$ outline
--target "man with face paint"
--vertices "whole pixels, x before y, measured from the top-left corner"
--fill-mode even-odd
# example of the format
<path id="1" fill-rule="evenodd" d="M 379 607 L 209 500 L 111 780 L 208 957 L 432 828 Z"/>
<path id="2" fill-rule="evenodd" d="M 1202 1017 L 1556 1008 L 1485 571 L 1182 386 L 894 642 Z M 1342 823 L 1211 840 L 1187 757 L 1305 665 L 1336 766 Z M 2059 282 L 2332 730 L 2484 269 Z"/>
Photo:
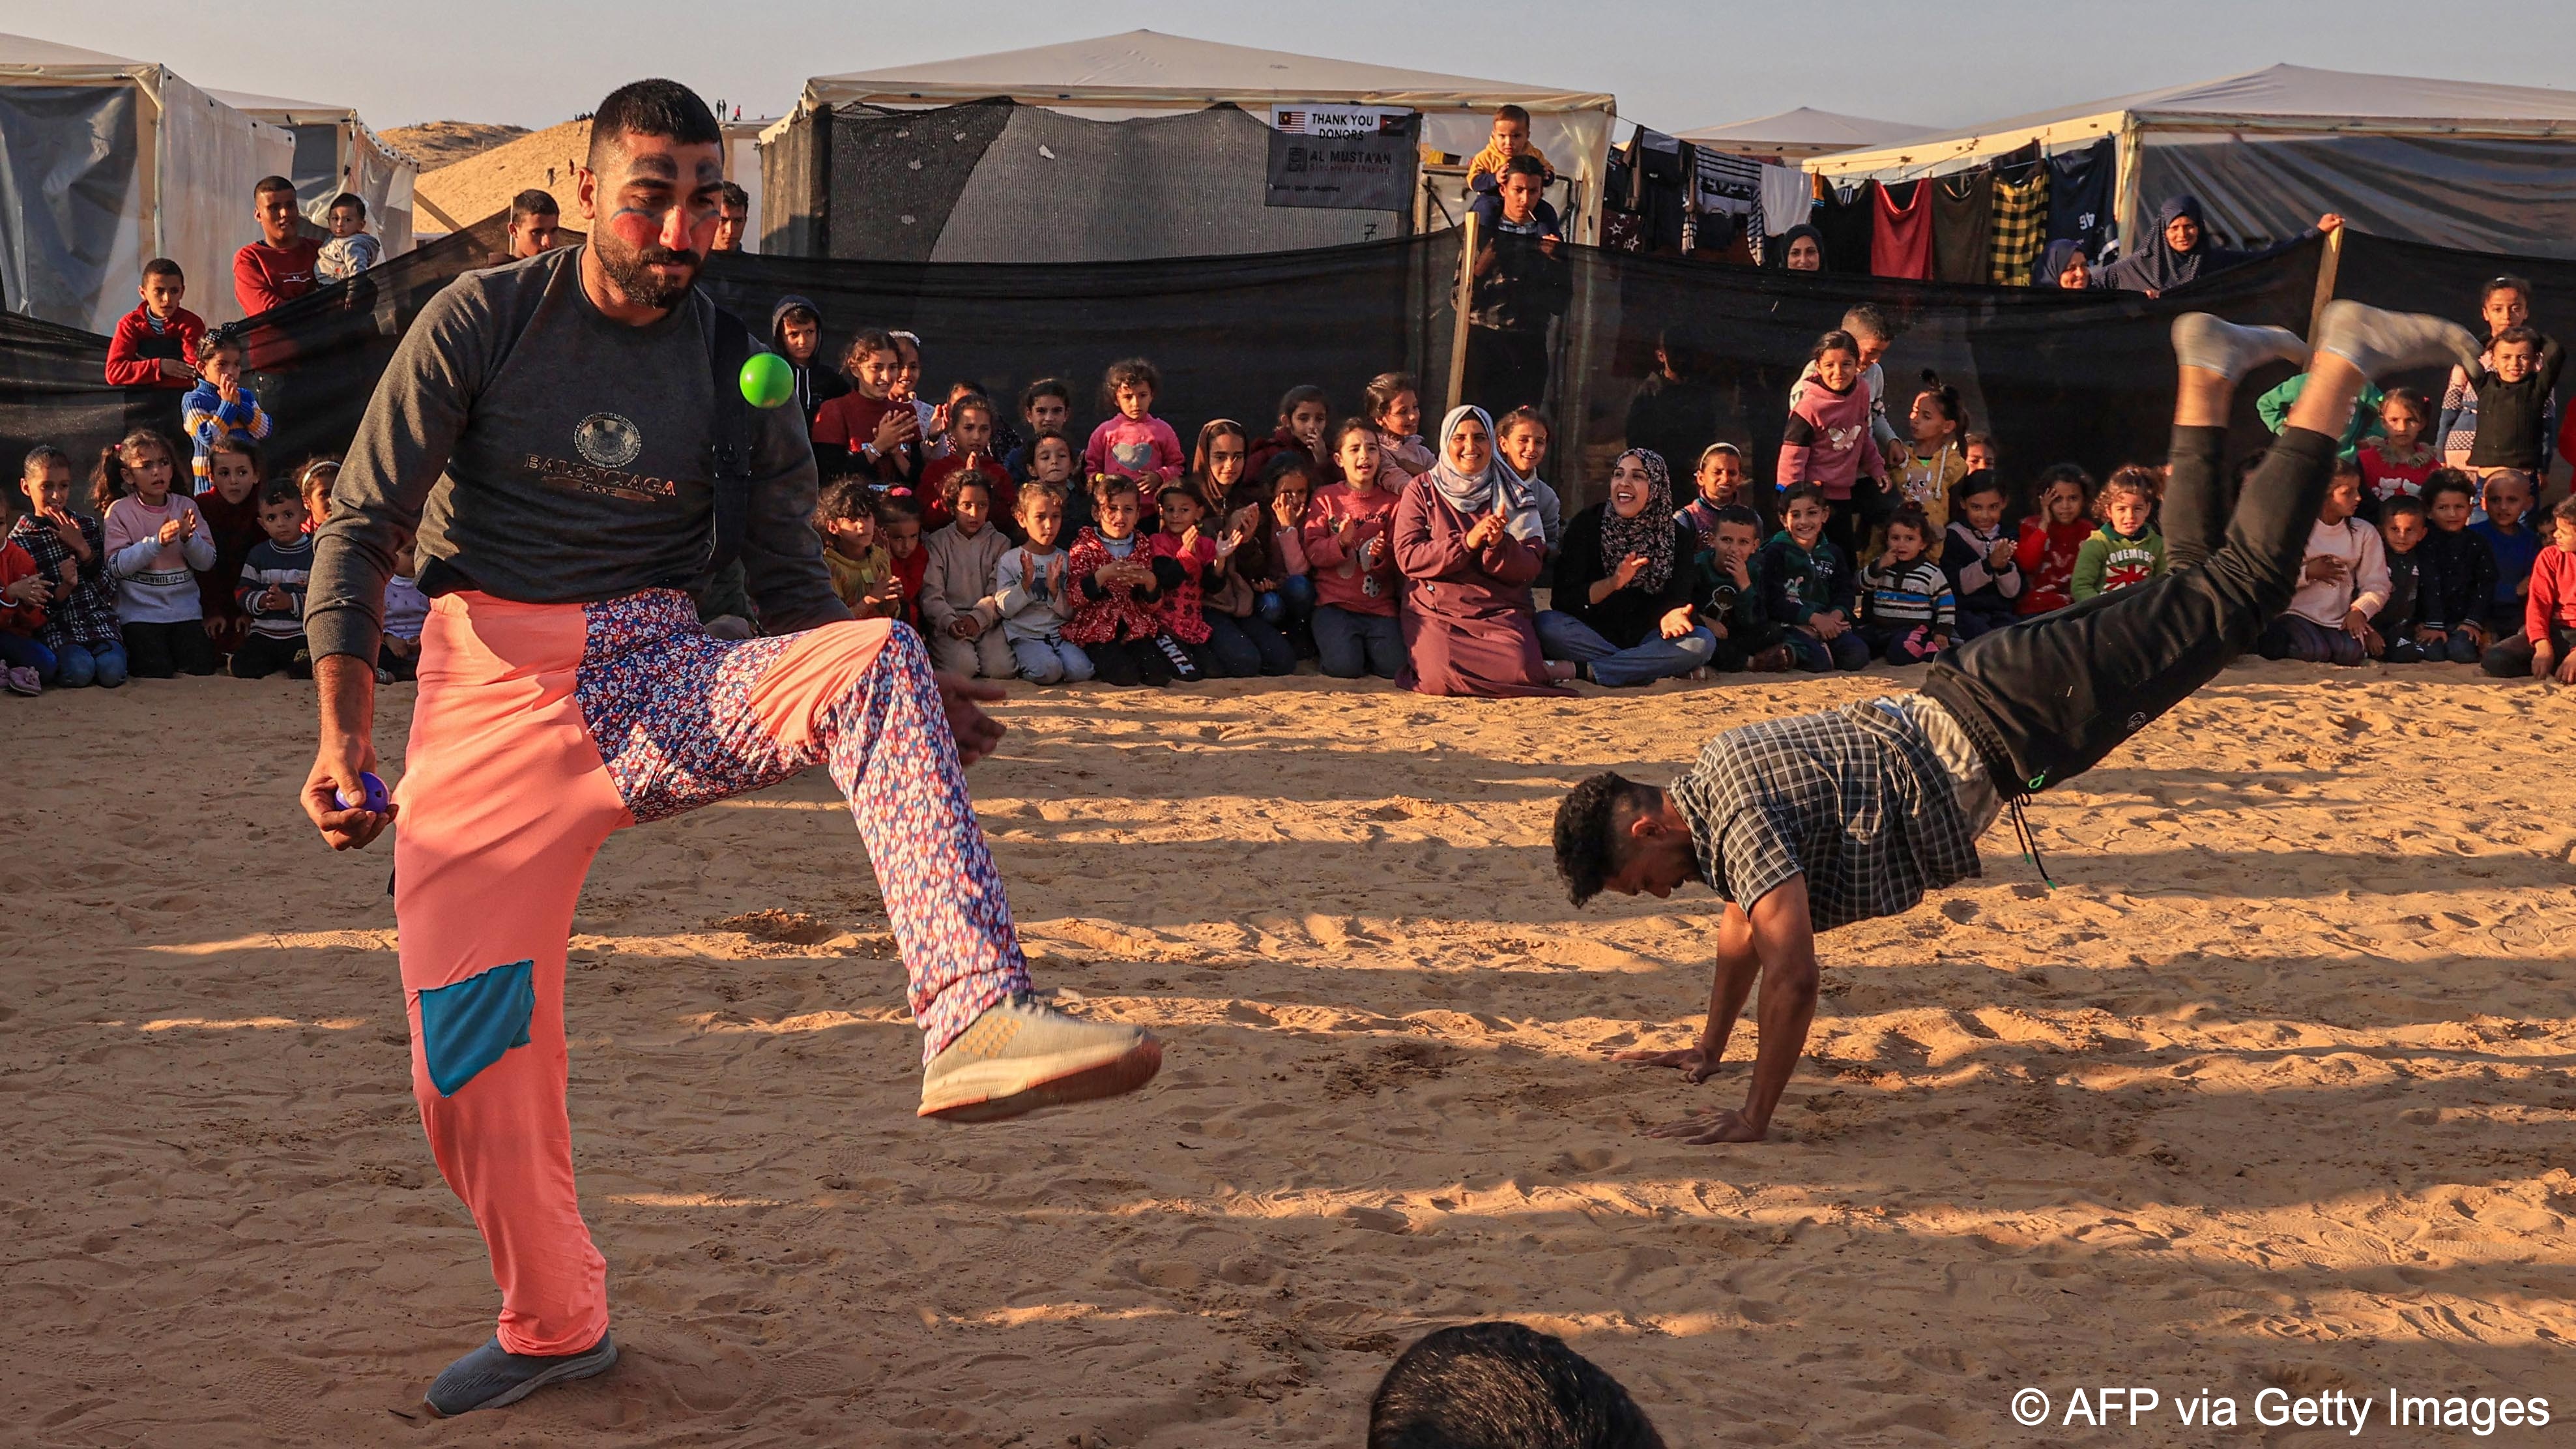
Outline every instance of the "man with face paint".
<path id="1" fill-rule="evenodd" d="M 495 1407 L 612 1365 L 604 1262 L 579 1214 L 570 1153 L 563 998 L 566 942 L 585 871 L 610 832 L 770 785 L 820 763 L 849 799 L 909 975 L 909 1004 L 926 1037 L 922 1115 L 981 1121 L 1136 1089 L 1157 1071 L 1161 1048 L 1142 1030 L 1063 1017 L 1035 1002 L 1003 890 L 972 810 L 961 767 L 991 750 L 1003 730 L 974 703 L 1002 694 L 932 673 L 918 637 L 888 620 L 853 621 L 833 592 L 814 530 L 815 462 L 796 408 L 752 412 L 722 485 L 746 496 L 734 538 L 771 638 L 719 642 L 700 630 L 689 590 L 704 587 L 716 555 L 719 347 L 739 331 L 694 284 L 717 229 L 723 176 L 717 120 L 684 86 L 657 79 L 622 87 L 599 106 L 577 188 L 588 241 L 457 280 L 407 332 L 362 421 L 317 544 L 306 621 L 321 702 L 321 744 L 302 794 L 305 810 L 334 849 L 362 848 L 399 818 L 394 891 L 416 1096 L 439 1168 L 483 1231 L 503 1302 L 496 1335 L 443 1372 L 426 1396 L 435 1415 Z M 392 804 L 365 809 L 362 774 L 372 770 L 373 661 L 393 556 L 410 542 L 430 597 L 405 773 Z"/>

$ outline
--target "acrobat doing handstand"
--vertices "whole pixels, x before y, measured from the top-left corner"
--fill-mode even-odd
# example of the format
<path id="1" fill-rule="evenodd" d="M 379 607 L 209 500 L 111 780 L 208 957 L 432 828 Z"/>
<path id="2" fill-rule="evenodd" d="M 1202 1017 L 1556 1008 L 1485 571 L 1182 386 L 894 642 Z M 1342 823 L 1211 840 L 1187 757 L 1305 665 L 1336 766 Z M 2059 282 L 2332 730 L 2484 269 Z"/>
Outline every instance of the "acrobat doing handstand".
<path id="1" fill-rule="evenodd" d="M 1685 777 L 1660 790 L 1605 772 L 1585 779 L 1560 803 L 1553 832 L 1557 865 L 1578 907 L 1600 892 L 1662 896 L 1700 880 L 1725 900 L 1706 1027 L 1693 1048 L 1621 1053 L 1621 1059 L 1679 1068 L 1695 1083 L 1716 1072 L 1735 1020 L 1760 979 L 1759 1042 L 1746 1103 L 1654 1130 L 1695 1143 L 1760 1141 L 1806 1042 L 1818 991 L 1816 932 L 1909 910 L 1929 891 L 1981 873 L 1975 840 L 2008 807 L 2083 772 L 2200 687 L 2251 646 L 2298 586 L 2311 526 L 2330 484 L 2339 440 L 2365 382 L 2396 371 L 2473 358 L 2477 343 L 2461 326 L 2338 301 L 2323 309 L 2313 347 L 2285 329 L 2235 326 L 2203 313 L 2180 317 L 2172 328 L 2180 375 L 2163 520 L 2172 570 L 2154 580 L 1977 638 L 1936 661 L 1922 690 L 1730 730 L 1713 737 Z M 2309 381 L 2240 498 L 2229 496 L 2221 459 L 2235 383 L 2253 367 L 2276 358 L 2307 364 Z"/>

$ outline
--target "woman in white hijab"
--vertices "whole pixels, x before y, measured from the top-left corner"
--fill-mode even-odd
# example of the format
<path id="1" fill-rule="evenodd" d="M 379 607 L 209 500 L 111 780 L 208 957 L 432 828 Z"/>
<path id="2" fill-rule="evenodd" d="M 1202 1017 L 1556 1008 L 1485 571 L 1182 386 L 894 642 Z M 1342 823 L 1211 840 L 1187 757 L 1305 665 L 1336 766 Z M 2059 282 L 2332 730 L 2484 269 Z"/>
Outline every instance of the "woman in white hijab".
<path id="1" fill-rule="evenodd" d="M 1453 409 L 1440 428 L 1437 463 L 1408 484 L 1394 513 L 1393 544 L 1397 565 L 1407 582 L 1400 618 L 1410 663 L 1405 685 L 1425 694 L 1501 697 L 1562 694 L 1572 666 L 1547 662 L 1541 655 L 1530 585 L 1541 569 L 1545 545 L 1535 494 L 1496 454 L 1493 420 L 1479 407 Z"/>

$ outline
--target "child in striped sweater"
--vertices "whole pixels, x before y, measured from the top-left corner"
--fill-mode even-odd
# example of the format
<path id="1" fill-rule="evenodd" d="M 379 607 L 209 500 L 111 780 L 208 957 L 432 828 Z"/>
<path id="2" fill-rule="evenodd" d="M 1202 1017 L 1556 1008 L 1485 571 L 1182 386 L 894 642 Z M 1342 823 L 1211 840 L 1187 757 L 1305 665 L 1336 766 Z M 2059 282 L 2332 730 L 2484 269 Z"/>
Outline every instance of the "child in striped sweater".
<path id="1" fill-rule="evenodd" d="M 1862 577 L 1859 595 L 1861 634 L 1874 654 L 1892 664 L 1925 663 L 1948 646 L 1955 628 L 1956 600 L 1947 575 L 1926 551 L 1935 530 L 1924 510 L 1910 505 L 1899 508 L 1886 523 L 1887 545 L 1884 554 Z"/>
<path id="2" fill-rule="evenodd" d="M 218 327 L 200 341 L 198 365 L 202 380 L 182 398 L 182 425 L 194 444 L 192 493 L 203 493 L 211 487 L 209 453 L 223 439 L 256 444 L 269 438 L 272 421 L 242 381 L 247 352 L 239 331 Z"/>

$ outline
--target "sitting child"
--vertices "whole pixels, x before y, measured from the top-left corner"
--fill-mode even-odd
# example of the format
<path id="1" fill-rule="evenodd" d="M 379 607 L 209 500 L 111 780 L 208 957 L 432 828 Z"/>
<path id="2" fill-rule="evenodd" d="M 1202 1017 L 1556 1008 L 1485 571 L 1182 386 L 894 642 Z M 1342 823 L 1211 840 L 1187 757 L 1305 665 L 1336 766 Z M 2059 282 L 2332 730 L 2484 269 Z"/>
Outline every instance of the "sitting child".
<path id="1" fill-rule="evenodd" d="M 2495 589 L 2496 559 L 2485 539 L 2468 528 L 2475 486 L 2463 472 L 2444 467 L 2427 479 L 2422 495 L 2432 527 L 2419 547 L 2419 620 L 2415 634 L 2429 662 L 2478 663 L 2488 642 L 2485 620 Z"/>
<path id="2" fill-rule="evenodd" d="M 1020 678 L 1036 684 L 1079 683 L 1093 678 L 1094 665 L 1082 648 L 1064 637 L 1064 628 L 1073 616 L 1076 599 L 1067 553 L 1056 545 L 1063 521 L 1065 490 L 1063 483 L 1034 479 L 1020 489 L 1017 500 L 1023 543 L 1003 555 L 993 578 L 992 601 Z"/>
<path id="3" fill-rule="evenodd" d="M 2380 533 L 2356 517 L 2364 485 L 2357 459 L 2338 458 L 2330 485 L 2309 538 L 2301 581 L 2284 613 L 2270 621 L 2256 647 L 2263 657 L 2358 666 L 2368 658 L 2371 619 L 2388 601 L 2390 580 Z"/>
<path id="4" fill-rule="evenodd" d="M 1892 479 L 1897 504 L 1910 504 L 1923 512 L 1935 538 L 1941 537 L 1949 523 L 1953 490 L 1969 472 L 1961 442 L 1968 418 L 1956 387 L 1944 385 L 1936 372 L 1926 369 L 1908 417 L 1911 447 L 1901 452 Z"/>
<path id="5" fill-rule="evenodd" d="M 845 480 L 826 489 L 816 511 L 816 525 L 824 540 L 823 557 L 836 594 L 858 619 L 899 617 L 902 589 L 895 576 L 890 555 L 880 539 L 877 506 L 871 489 L 861 480 Z"/>
<path id="6" fill-rule="evenodd" d="M 2016 611 L 2026 618 L 2065 608 L 2072 600 L 2072 580 L 2081 550 L 2097 529 L 2090 515 L 2093 488 L 2090 477 L 2075 464 L 2058 464 L 2042 475 L 2039 516 L 2021 522 L 2016 550 L 2016 562 L 2025 582 Z"/>
<path id="7" fill-rule="evenodd" d="M 1760 520 L 1750 505 L 1738 501 L 1718 510 L 1710 548 L 1695 555 L 1693 602 L 1697 622 L 1717 637 L 1709 667 L 1722 672 L 1775 672 L 1791 668 L 1791 654 L 1781 640 L 1782 631 L 1768 616 L 1751 565 L 1760 544 Z"/>
<path id="8" fill-rule="evenodd" d="M 2157 499 L 2157 476 L 2143 467 L 2131 466 L 2120 469 L 2104 484 L 2092 507 L 2102 526 L 2081 545 L 2069 585 L 2070 598 L 2077 603 L 2104 593 L 2143 584 L 2165 570 L 2165 543 L 2150 521 Z"/>
<path id="9" fill-rule="evenodd" d="M 1374 426 L 1355 420 L 1343 424 L 1334 443 L 1340 480 L 1316 491 L 1303 524 L 1303 542 L 1318 600 L 1313 619 L 1320 669 L 1329 677 L 1351 679 L 1370 674 L 1393 680 L 1407 667 L 1408 658 L 1397 616 L 1398 576 L 1389 535 L 1398 498 L 1377 484 L 1381 473 Z"/>
<path id="10" fill-rule="evenodd" d="M 992 597 L 993 579 L 1011 543 L 1000 529 L 989 524 L 994 494 L 980 470 L 956 474 L 951 491 L 952 522 L 924 539 L 925 566 L 918 597 L 924 632 L 936 667 L 965 677 L 1008 678 L 1014 672 L 1013 653 L 995 625 L 1001 617 Z"/>
<path id="11" fill-rule="evenodd" d="M 2365 639 L 2373 655 L 2392 665 L 2422 662 L 2429 656 L 2418 636 L 2422 615 L 2421 546 L 2430 526 L 2422 498 L 2411 493 L 2399 493 L 2383 501 L 2378 525 L 2390 578 L 2387 600 L 2369 621 L 2370 633 Z"/>
<path id="12" fill-rule="evenodd" d="M 1561 495 L 1540 477 L 1552 440 L 1548 421 L 1537 408 L 1524 405 L 1496 420 L 1500 456 L 1529 487 L 1539 516 L 1545 545 L 1543 575 L 1561 554 L 1564 525 Z"/>
<path id="13" fill-rule="evenodd" d="M 96 518 L 70 510 L 74 471 L 68 456 L 55 447 L 39 444 L 24 457 L 21 486 L 31 508 L 12 525 L 7 542 L 25 551 L 49 585 L 43 620 L 35 640 L 55 657 L 55 683 L 67 688 L 121 686 L 127 678 L 127 657 L 115 616 L 115 596 L 104 561 L 107 554 L 103 524 Z"/>
<path id="14" fill-rule="evenodd" d="M 305 517 L 302 527 L 306 534 L 316 534 L 329 517 L 331 495 L 342 466 L 338 456 L 325 454 L 309 459 L 296 473 L 295 485 L 305 507 Z"/>
<path id="15" fill-rule="evenodd" d="M 382 257 L 382 242 L 366 232 L 366 202 L 355 193 L 342 192 L 333 199 L 325 213 L 331 239 L 320 246 L 313 271 L 317 284 L 326 285 L 350 278 L 377 265 Z"/>
<path id="16" fill-rule="evenodd" d="M 1327 396 L 1322 388 L 1309 384 L 1289 388 L 1279 403 L 1275 433 L 1252 443 L 1247 460 L 1247 469 L 1257 474 L 1265 469 L 1270 458 L 1283 451 L 1300 452 L 1320 468 L 1330 471 L 1325 433 L 1332 422 Z"/>
<path id="17" fill-rule="evenodd" d="M 1437 459 L 1419 434 L 1421 415 L 1418 383 L 1409 373 L 1387 372 L 1372 379 L 1364 392 L 1364 414 L 1377 428 L 1381 462 L 1380 488 L 1400 495 L 1405 484 L 1433 467 Z"/>
<path id="18" fill-rule="evenodd" d="M 1186 682 L 1214 673 L 1217 664 L 1209 646 L 1211 627 L 1203 607 L 1206 596 L 1220 580 L 1240 540 L 1231 534 L 1214 538 L 1200 528 L 1207 511 L 1198 490 L 1184 483 L 1167 484 L 1159 494 L 1160 526 L 1148 542 L 1159 598 L 1157 609 L 1159 630 L 1186 655 L 1191 669 L 1182 669 L 1175 661 L 1175 676 Z"/>
<path id="19" fill-rule="evenodd" d="M 262 494 L 258 519 L 266 537 L 250 549 L 238 574 L 237 601 L 251 622 L 247 636 L 233 654 L 230 671 L 235 679 L 257 679 L 283 671 L 292 679 L 311 678 L 312 664 L 304 629 L 304 611 L 313 560 L 313 540 L 304 530 L 307 505 L 293 484 L 273 483 Z"/>
<path id="20" fill-rule="evenodd" d="M 1160 376 L 1150 362 L 1138 357 L 1111 364 L 1104 375 L 1102 401 L 1114 411 L 1095 429 L 1085 449 L 1083 462 L 1087 476 L 1094 482 L 1114 475 L 1155 490 L 1184 476 L 1187 460 L 1171 424 L 1151 414 Z"/>
<path id="21" fill-rule="evenodd" d="M 1784 640 L 1798 668 L 1809 672 L 1862 669 L 1872 661 L 1870 648 L 1853 627 L 1853 575 L 1845 554 L 1825 535 L 1829 504 L 1821 488 L 1811 483 L 1798 483 L 1781 493 L 1783 528 L 1762 549 L 1752 570 L 1760 582 L 1765 615 L 1785 627 Z"/>
<path id="22" fill-rule="evenodd" d="M 2372 516 L 2380 505 L 2399 495 L 2420 495 L 2423 484 L 2441 461 L 2436 451 L 2424 439 L 2430 420 L 2430 407 L 2421 393 L 2405 387 L 2387 391 L 2381 409 L 2383 436 L 2360 446 L 2357 455 L 2364 483 L 2365 516 Z"/>
<path id="23" fill-rule="evenodd" d="M 1727 507 L 1751 505 L 1746 496 L 1743 452 L 1730 442 L 1719 442 L 1708 445 L 1700 454 L 1695 471 L 1696 497 L 1675 511 L 1674 520 L 1690 531 L 1696 543 L 1695 553 L 1713 550 L 1719 521 Z"/>
<path id="24" fill-rule="evenodd" d="M 925 464 L 922 474 L 922 488 L 928 499 L 923 516 L 924 532 L 933 536 L 947 527 L 954 516 L 954 492 L 960 480 L 979 476 L 986 484 L 989 510 L 1004 517 L 1016 502 L 1017 487 L 993 451 L 994 416 L 991 401 L 979 395 L 965 394 L 949 405 L 946 432 L 951 451 Z"/>
<path id="25" fill-rule="evenodd" d="M 393 572 L 388 578 L 384 595 L 383 618 L 377 664 L 378 683 L 416 680 L 423 634 L 431 602 L 417 585 L 417 557 L 414 544 L 408 541 L 396 552 Z"/>
<path id="26" fill-rule="evenodd" d="M 2552 542 L 2539 553 L 2530 575 L 2524 626 L 2520 632 L 2493 645 L 2484 656 L 2483 667 L 2488 675 L 2507 678 L 2534 677 L 2554 680 L 2561 685 L 2576 684 L 2576 496 L 2560 500 L 2552 512 Z"/>
<path id="27" fill-rule="evenodd" d="M 94 496 L 107 502 L 104 521 L 105 570 L 116 586 L 116 616 L 133 677 L 162 679 L 215 673 L 219 660 L 203 623 L 203 608 L 193 571 L 212 567 L 216 548 L 192 499 L 173 490 L 178 468 L 174 447 L 159 433 L 142 429 L 103 450 L 94 478 Z"/>
<path id="28" fill-rule="evenodd" d="M 199 343 L 198 367 L 202 378 L 182 399 L 182 423 L 194 446 L 192 492 L 204 492 L 210 485 L 209 453 L 217 439 L 226 438 L 255 445 L 269 437 L 272 421 L 242 381 L 246 357 L 246 346 L 238 329 L 227 327 L 208 332 Z"/>
<path id="29" fill-rule="evenodd" d="M 105 366 L 105 380 L 110 386 L 193 389 L 199 379 L 195 365 L 206 327 L 200 318 L 180 305 L 186 291 L 183 271 L 175 261 L 157 257 L 146 263 L 139 287 L 140 305 L 120 319 L 112 336 Z"/>
<path id="30" fill-rule="evenodd" d="M 261 458 L 255 446 L 225 437 L 208 454 L 210 488 L 194 500 L 216 548 L 213 566 L 197 574 L 202 615 L 219 653 L 237 650 L 251 625 L 236 596 L 244 559 L 265 534 L 260 522 Z"/>
<path id="31" fill-rule="evenodd" d="M 1069 551 L 1068 566 L 1077 596 L 1073 613 L 1062 628 L 1063 637 L 1081 647 L 1093 663 L 1098 678 L 1117 686 L 1166 686 L 1176 677 L 1180 663 L 1196 667 L 1174 642 L 1168 649 L 1159 623 L 1159 591 L 1151 551 L 1135 533 L 1139 509 L 1135 481 L 1115 475 L 1099 483 L 1095 491 L 1096 524 L 1079 535 Z"/>
<path id="32" fill-rule="evenodd" d="M 2016 557 L 2017 541 L 2004 535 L 2001 522 L 2006 503 L 2005 488 L 1991 470 L 1966 474 L 1951 496 L 1956 515 L 1945 532 L 1941 563 L 1957 602 L 1956 638 L 1964 641 L 2012 624 L 2024 582 Z"/>
<path id="33" fill-rule="evenodd" d="M 1858 595 L 1861 636 L 1872 652 L 1890 664 L 1926 663 L 1948 646 L 1955 627 L 1956 598 L 1945 572 L 1925 552 L 1934 532 L 1930 519 L 1919 509 L 1909 505 L 1900 507 L 1886 522 L 1887 550 L 1862 576 Z"/>
<path id="34" fill-rule="evenodd" d="M 1063 436 L 1070 426 L 1070 385 L 1058 378 L 1045 378 L 1032 383 L 1021 393 L 1019 406 L 1028 442 L 1005 456 L 1004 463 L 1016 483 L 1035 479 L 1034 450 L 1038 438 L 1050 433 Z"/>
<path id="35" fill-rule="evenodd" d="M 927 562 L 920 511 L 907 490 L 886 492 L 875 497 L 877 527 L 887 552 L 896 587 L 892 617 L 918 630 L 923 626 L 920 605 Z"/>
<path id="36" fill-rule="evenodd" d="M 1257 582 L 1256 615 L 1290 641 L 1294 651 L 1303 657 L 1313 656 L 1312 620 L 1317 598 L 1302 532 L 1317 481 L 1313 464 L 1297 453 L 1276 455 L 1263 472 L 1258 485 L 1262 502 L 1261 543 L 1269 563 Z"/>
<path id="37" fill-rule="evenodd" d="M 31 554 L 15 541 L 0 541 L 0 680 L 10 692 L 33 696 L 55 680 L 58 659 L 39 639 L 53 590 Z"/>
<path id="38" fill-rule="evenodd" d="M 2501 639 L 2519 630 L 2523 622 L 2531 571 L 2544 544 L 2538 530 L 2526 524 L 2536 494 L 2532 476 L 2516 469 L 2501 468 L 2486 474 L 2483 480 L 2485 519 L 2469 524 L 2469 531 L 2486 542 L 2495 563 L 2495 584 L 2481 618 L 2488 640 Z M 2481 399 L 2481 439 L 2493 416 Z"/>

